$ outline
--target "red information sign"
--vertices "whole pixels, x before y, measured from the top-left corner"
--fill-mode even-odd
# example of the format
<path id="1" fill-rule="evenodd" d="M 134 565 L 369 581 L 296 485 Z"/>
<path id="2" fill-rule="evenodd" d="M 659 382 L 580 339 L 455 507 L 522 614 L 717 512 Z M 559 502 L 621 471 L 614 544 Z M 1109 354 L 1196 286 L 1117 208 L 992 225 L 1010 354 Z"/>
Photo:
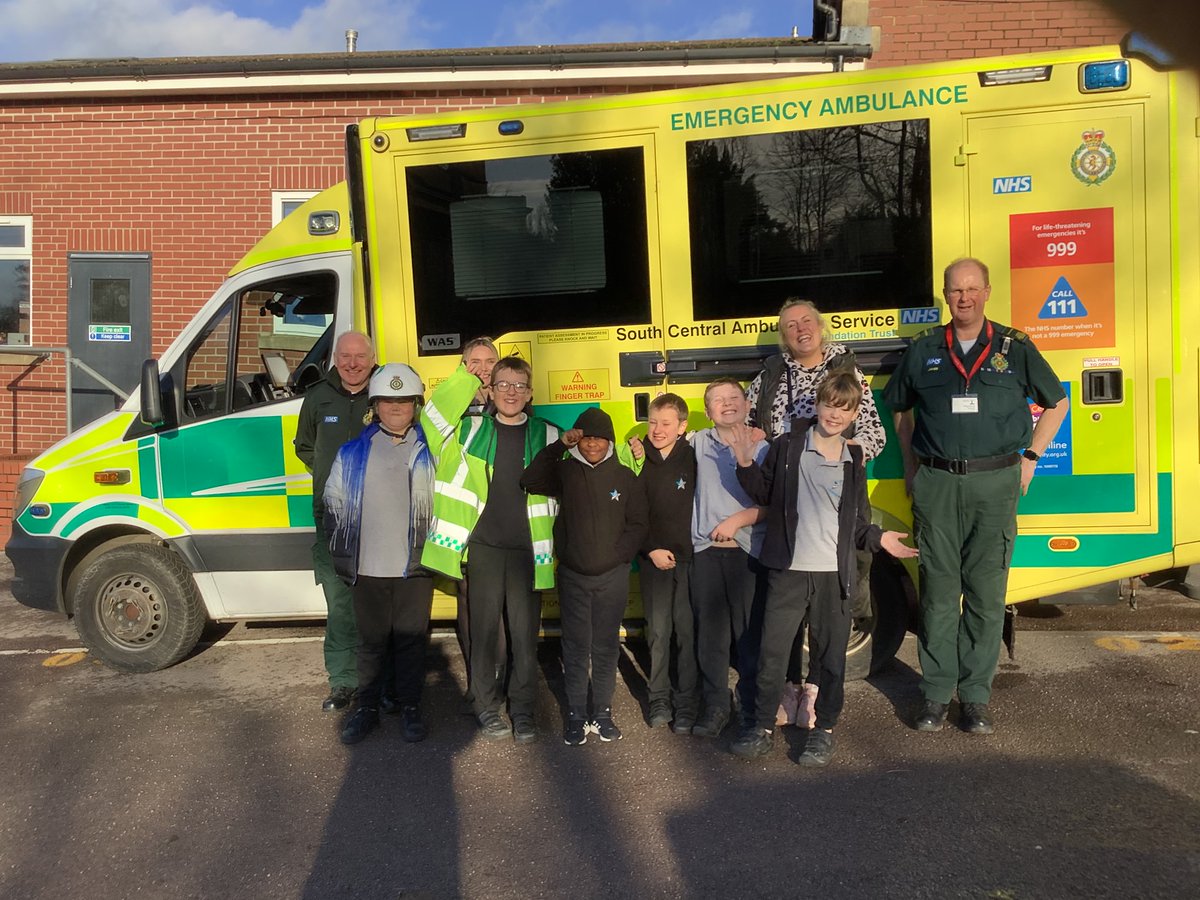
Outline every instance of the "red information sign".
<path id="1" fill-rule="evenodd" d="M 1014 215 L 1010 217 L 1010 256 L 1012 269 L 1113 263 L 1113 212 L 1111 208 L 1099 208 Z"/>
<path id="2" fill-rule="evenodd" d="M 1113 211 L 1109 208 L 1043 212 L 1010 216 L 1011 312 L 1012 324 L 1032 337 L 1041 349 L 1095 348 L 1116 346 Z"/>

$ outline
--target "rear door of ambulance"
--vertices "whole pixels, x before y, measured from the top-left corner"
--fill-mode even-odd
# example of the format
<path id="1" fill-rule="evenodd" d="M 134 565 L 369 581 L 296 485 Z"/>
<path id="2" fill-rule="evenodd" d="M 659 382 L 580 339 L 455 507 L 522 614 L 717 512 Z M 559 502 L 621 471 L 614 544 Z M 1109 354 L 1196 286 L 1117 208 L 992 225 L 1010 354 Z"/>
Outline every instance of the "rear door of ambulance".
<path id="1" fill-rule="evenodd" d="M 970 254 L 992 263 L 989 315 L 1026 333 L 1051 364 L 1067 391 L 1071 408 L 1019 508 L 1019 535 L 1014 555 L 1009 598 L 1026 599 L 1089 586 L 1125 574 L 1167 564 L 1172 547 L 1171 340 L 1168 125 L 1164 103 L 1152 97 L 1157 78 L 1141 68 L 1127 91 L 1087 96 L 1070 89 L 1082 66 L 1054 66 L 1053 78 L 1066 80 L 1072 103 L 1036 111 L 966 117 L 963 160 L 968 168 Z"/>

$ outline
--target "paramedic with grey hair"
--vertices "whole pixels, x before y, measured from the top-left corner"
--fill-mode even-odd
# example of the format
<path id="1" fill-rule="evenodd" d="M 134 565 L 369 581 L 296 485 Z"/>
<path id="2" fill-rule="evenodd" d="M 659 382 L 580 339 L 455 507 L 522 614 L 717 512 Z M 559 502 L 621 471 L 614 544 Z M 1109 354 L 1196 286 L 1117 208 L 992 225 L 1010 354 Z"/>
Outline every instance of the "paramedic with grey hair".
<path id="1" fill-rule="evenodd" d="M 306 390 L 299 415 L 294 443 L 296 455 L 311 470 L 313 481 L 313 512 L 316 531 L 312 551 L 315 580 L 323 589 L 327 606 L 327 618 L 324 643 L 324 659 L 330 691 L 321 708 L 328 712 L 345 710 L 353 698 L 357 684 L 356 657 L 357 634 L 351 590 L 337 575 L 330 557 L 324 519 L 323 490 L 338 449 L 361 432 L 369 409 L 368 382 L 375 368 L 375 352 L 370 339 L 362 332 L 348 331 L 338 336 L 334 344 L 333 367 L 324 378 Z"/>

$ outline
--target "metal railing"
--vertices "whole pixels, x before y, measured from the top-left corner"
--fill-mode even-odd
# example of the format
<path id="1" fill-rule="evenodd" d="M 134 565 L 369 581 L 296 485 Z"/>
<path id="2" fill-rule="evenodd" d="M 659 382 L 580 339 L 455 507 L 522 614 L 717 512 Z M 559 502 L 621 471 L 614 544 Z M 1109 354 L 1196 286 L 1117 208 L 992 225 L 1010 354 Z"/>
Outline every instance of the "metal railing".
<path id="1" fill-rule="evenodd" d="M 129 398 L 130 394 L 116 385 L 79 358 L 72 355 L 72 348 L 63 346 L 53 347 L 22 345 L 2 345 L 0 349 L 0 356 L 33 356 L 38 358 L 30 361 L 29 366 L 36 366 L 53 355 L 62 355 L 65 364 L 66 422 L 66 434 L 73 432 L 73 419 L 71 405 L 73 382 L 73 369 L 78 368 L 123 401 Z"/>

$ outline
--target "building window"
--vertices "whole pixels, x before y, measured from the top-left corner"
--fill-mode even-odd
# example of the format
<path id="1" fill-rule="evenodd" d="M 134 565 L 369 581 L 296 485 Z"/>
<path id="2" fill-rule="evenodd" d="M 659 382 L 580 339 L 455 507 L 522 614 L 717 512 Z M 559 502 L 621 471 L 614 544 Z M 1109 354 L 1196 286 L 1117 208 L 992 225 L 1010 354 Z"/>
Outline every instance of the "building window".
<path id="1" fill-rule="evenodd" d="M 276 225 L 300 206 L 319 192 L 315 191 L 275 191 L 272 195 L 273 208 L 272 225 Z"/>
<path id="2" fill-rule="evenodd" d="M 288 309 L 282 317 L 272 319 L 274 334 L 314 337 L 321 335 L 332 320 L 332 315 L 318 315 L 304 314 Z M 281 221 L 318 193 L 317 191 L 274 191 L 272 195 L 272 226 L 278 225 Z"/>
<path id="3" fill-rule="evenodd" d="M 20 216 L 16 217 L 0 217 L 0 343 L 15 344 L 30 344 L 30 279 L 32 248 L 32 217 Z"/>

